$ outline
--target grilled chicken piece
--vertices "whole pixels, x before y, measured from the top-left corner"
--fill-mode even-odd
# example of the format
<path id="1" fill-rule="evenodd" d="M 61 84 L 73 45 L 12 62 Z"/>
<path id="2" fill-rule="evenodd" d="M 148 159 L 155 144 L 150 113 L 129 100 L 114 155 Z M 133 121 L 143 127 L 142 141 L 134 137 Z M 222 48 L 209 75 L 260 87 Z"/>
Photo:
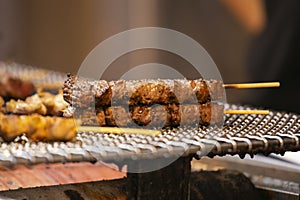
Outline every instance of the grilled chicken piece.
<path id="1" fill-rule="evenodd" d="M 60 93 L 56 95 L 50 93 L 44 92 L 39 92 L 38 94 L 43 104 L 46 106 L 47 110 L 47 115 L 60 116 L 62 116 L 63 112 L 67 107 L 69 104 L 63 99 L 63 95 L 64 94 Z"/>
<path id="2" fill-rule="evenodd" d="M 29 97 L 24 101 L 22 100 L 16 100 L 18 101 L 13 100 L 13 99 L 6 103 L 7 112 L 15 114 L 30 114 L 35 113 L 43 115 L 62 116 L 63 111 L 68 105 L 68 103 L 64 101 L 63 96 L 61 93 L 56 95 L 50 93 L 44 92 L 39 92 L 39 93 Z"/>
<path id="3" fill-rule="evenodd" d="M 72 119 L 68 119 L 59 117 L 55 117 L 43 116 L 37 114 L 27 115 L 5 115 L 0 112 L 0 136 L 6 141 L 10 141 L 20 135 L 25 134 L 26 136 L 34 141 L 67 141 L 75 139 L 76 135 L 76 125 L 79 125 Z"/>
<path id="4" fill-rule="evenodd" d="M 36 93 L 35 95 L 28 97 L 25 101 L 21 100 L 18 100 L 16 101 L 12 99 L 6 103 L 6 108 L 7 112 L 17 114 L 28 114 L 37 113 L 43 115 L 44 115 L 47 113 L 47 109 L 45 105 L 42 102 L 40 98 Z"/>

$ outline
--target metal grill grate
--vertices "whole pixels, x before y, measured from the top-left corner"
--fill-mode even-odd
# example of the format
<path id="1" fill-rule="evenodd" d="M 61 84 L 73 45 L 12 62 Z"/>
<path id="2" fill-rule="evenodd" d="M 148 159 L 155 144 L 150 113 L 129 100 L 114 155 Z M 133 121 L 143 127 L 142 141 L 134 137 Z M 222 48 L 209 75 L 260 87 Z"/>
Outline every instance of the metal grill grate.
<path id="1" fill-rule="evenodd" d="M 22 65 L 17 63 L 10 63 L 0 62 L 0 74 L 5 74 L 7 73 L 13 76 L 18 77 L 24 80 L 29 80 L 35 84 L 51 83 L 55 84 L 59 84 L 63 85 L 64 82 L 66 78 L 66 74 L 61 72 L 52 71 L 26 65 Z"/>
<path id="2" fill-rule="evenodd" d="M 29 141 L 18 143 L 14 142 L 8 143 L 1 143 L 0 150 L 0 165 L 9 165 L 21 163 L 34 164 L 44 162 L 92 161 L 102 160 L 103 161 L 111 161 L 129 159 L 151 159 L 155 158 L 177 156 L 183 153 L 188 154 L 195 153 L 196 158 L 208 153 L 212 156 L 216 155 L 235 154 L 242 156 L 246 154 L 265 153 L 282 153 L 286 151 L 295 151 L 300 150 L 299 140 L 300 136 L 300 116 L 298 115 L 272 111 L 269 115 L 227 115 L 222 131 L 212 127 L 200 130 L 188 129 L 183 129 L 163 132 L 160 136 L 133 135 L 127 134 L 123 135 L 86 132 L 87 133 L 79 133 L 75 142 L 60 142 L 48 143 L 38 142 L 34 143 Z M 248 109 L 243 106 L 227 105 L 233 109 Z"/>
<path id="3" fill-rule="evenodd" d="M 128 134 L 123 135 L 98 133 L 87 132 L 78 134 L 75 142 L 56 142 L 52 143 L 34 142 L 24 140 L 8 143 L 0 142 L 0 165 L 12 165 L 21 163 L 30 164 L 35 164 L 45 162 L 62 162 L 85 161 L 112 161 L 130 159 L 130 160 L 143 159 L 151 159 L 163 157 L 179 156 L 183 154 L 194 154 L 197 159 L 203 155 L 216 156 L 214 155 L 237 154 L 242 157 L 246 154 L 267 153 L 283 153 L 286 151 L 296 151 L 300 150 L 299 140 L 300 138 L 300 115 L 273 111 L 268 115 L 226 115 L 224 125 L 222 130 L 215 127 L 204 128 L 200 130 L 185 128 L 174 130 L 166 130 L 159 136 L 132 135 Z M 226 105 L 227 109 L 250 109 L 250 107 L 233 105 Z M 62 81 L 63 74 L 55 74 L 55 78 L 49 78 L 50 82 L 54 80 Z"/>

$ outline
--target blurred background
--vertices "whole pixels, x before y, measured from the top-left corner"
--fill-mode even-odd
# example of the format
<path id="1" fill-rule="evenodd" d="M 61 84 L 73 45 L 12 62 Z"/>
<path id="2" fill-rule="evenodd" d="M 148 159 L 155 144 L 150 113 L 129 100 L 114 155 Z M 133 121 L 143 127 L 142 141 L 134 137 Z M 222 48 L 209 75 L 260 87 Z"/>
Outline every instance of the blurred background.
<path id="1" fill-rule="evenodd" d="M 124 1 L 96 0 L 83 1 L 79 0 L 57 0 L 47 1 L 29 0 L 25 1 L 9 0 L 0 0 L 0 61 L 11 61 L 59 71 L 76 73 L 80 65 L 91 50 L 102 41 L 115 34 L 132 28 L 148 26 L 157 26 L 177 30 L 189 36 L 199 42 L 209 53 L 221 72 L 224 82 L 231 83 L 248 81 L 245 69 L 247 48 L 251 35 L 236 19 L 220 1 L 215 0 L 211 1 L 201 0 L 185 2 L 177 0 L 154 0 L 148 1 L 128 0 Z M 154 62 L 171 65 L 179 62 L 175 56 L 144 50 L 144 52 L 133 52 L 125 58 L 120 58 L 115 64 L 132 65 Z M 229 102 L 239 102 L 246 91 L 228 91 L 227 97 Z"/>
<path id="2" fill-rule="evenodd" d="M 279 89 L 227 90 L 227 102 L 232 103 L 249 104 L 266 108 L 300 113 L 300 105 L 298 101 L 300 97 L 298 71 L 300 60 L 300 43 L 298 37 L 300 30 L 300 4 L 298 0 L 281 1 L 277 0 L 192 0 L 187 2 L 179 0 L 126 0 L 122 1 L 100 0 L 90 0 L 86 1 L 78 0 L 29 0 L 25 1 L 9 0 L 0 0 L 0 61 L 11 61 L 58 71 L 76 73 L 80 65 L 91 50 L 102 41 L 113 35 L 132 28 L 154 26 L 172 29 L 188 35 L 204 47 L 217 65 L 225 83 L 280 81 L 281 85 Z M 159 63 L 170 66 L 175 65 L 185 67 L 189 64 L 175 55 L 147 49 L 132 52 L 116 60 L 112 65 L 122 68 L 149 63 Z"/>

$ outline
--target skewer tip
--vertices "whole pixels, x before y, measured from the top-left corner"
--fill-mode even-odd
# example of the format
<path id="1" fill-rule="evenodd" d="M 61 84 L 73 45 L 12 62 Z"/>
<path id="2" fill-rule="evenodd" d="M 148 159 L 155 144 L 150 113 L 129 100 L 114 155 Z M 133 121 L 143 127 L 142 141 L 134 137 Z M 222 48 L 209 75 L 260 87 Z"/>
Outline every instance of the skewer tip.
<path id="1" fill-rule="evenodd" d="M 280 82 L 267 82 L 263 83 L 245 83 L 229 84 L 223 84 L 224 87 L 227 88 L 245 89 L 250 88 L 265 88 L 276 87 L 280 87 Z"/>
<path id="2" fill-rule="evenodd" d="M 104 133 L 123 134 L 140 134 L 144 135 L 157 136 L 161 134 L 161 131 L 157 130 L 148 129 L 130 128 L 111 127 L 106 127 L 88 126 L 81 126 L 77 127 L 77 129 L 78 132 L 99 132 Z"/>
<path id="3" fill-rule="evenodd" d="M 267 115 L 271 112 L 268 110 L 226 110 L 225 109 L 224 114 L 258 114 Z"/>

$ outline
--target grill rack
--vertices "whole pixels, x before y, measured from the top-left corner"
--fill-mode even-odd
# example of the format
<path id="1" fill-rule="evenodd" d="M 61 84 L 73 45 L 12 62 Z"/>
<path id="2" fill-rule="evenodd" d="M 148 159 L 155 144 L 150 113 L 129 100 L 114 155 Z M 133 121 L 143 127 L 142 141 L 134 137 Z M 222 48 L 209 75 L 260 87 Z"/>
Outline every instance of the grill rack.
<path id="1" fill-rule="evenodd" d="M 76 141 L 72 142 L 55 142 L 51 143 L 39 142 L 32 142 L 24 140 L 20 140 L 20 142 L 0 143 L 0 165 L 29 164 L 61 162 L 88 161 L 98 161 L 115 162 L 127 160 L 152 159 L 163 157 L 181 156 L 183 154 L 194 154 L 197 159 L 204 155 L 213 156 L 217 155 L 222 156 L 228 154 L 232 155 L 239 154 L 242 158 L 246 154 L 253 155 L 257 153 L 283 153 L 286 151 L 295 151 L 300 150 L 299 140 L 300 138 L 300 119 L 299 115 L 273 111 L 268 115 L 227 115 L 222 130 L 212 127 L 206 129 L 198 130 L 185 128 L 177 130 L 170 130 L 164 131 L 162 135 L 158 136 L 132 135 L 128 134 L 121 135 L 116 134 L 85 132 L 77 135 Z M 226 105 L 232 109 L 246 109 L 250 107 L 231 105 Z"/>
<path id="2" fill-rule="evenodd" d="M 0 74 L 8 74 L 14 77 L 17 77 L 24 80 L 28 80 L 32 82 L 33 84 L 38 85 L 49 84 L 58 85 L 62 85 L 63 87 L 63 84 L 66 78 L 66 73 L 54 71 L 43 69 L 36 67 L 30 66 L 12 62 L 13 63 L 0 62 Z"/>
<path id="3" fill-rule="evenodd" d="M 296 151 L 300 150 L 300 116 L 296 114 L 276 111 L 271 111 L 269 115 L 225 115 L 225 119 L 224 124 L 221 130 L 216 127 L 211 127 L 199 129 L 184 128 L 164 131 L 160 136 L 151 136 L 127 134 L 122 135 L 114 134 L 86 132 L 77 134 L 76 142 L 55 142 L 51 143 L 39 142 L 31 142 L 26 138 L 20 137 L 18 141 L 8 143 L 4 142 L 0 142 L 0 166 L 9 166 L 17 164 L 30 164 L 64 162 L 89 161 L 121 162 L 127 160 L 151 159 L 192 154 L 198 159 L 205 155 L 212 157 L 217 155 L 222 156 L 228 154 L 233 155 L 238 154 L 242 158 L 247 154 L 253 155 L 259 153 L 267 154 L 272 153 L 279 153 L 283 154 L 286 151 Z M 40 70 L 44 75 L 41 80 L 35 79 L 34 83 L 47 82 L 63 83 L 66 74 L 49 71 L 17 64 L 5 64 L 0 62 L 0 71 L 4 69 L 17 76 L 24 76 L 24 74 L 37 73 Z M 225 109 L 253 109 L 252 107 L 239 105 L 233 105 L 227 104 Z"/>

